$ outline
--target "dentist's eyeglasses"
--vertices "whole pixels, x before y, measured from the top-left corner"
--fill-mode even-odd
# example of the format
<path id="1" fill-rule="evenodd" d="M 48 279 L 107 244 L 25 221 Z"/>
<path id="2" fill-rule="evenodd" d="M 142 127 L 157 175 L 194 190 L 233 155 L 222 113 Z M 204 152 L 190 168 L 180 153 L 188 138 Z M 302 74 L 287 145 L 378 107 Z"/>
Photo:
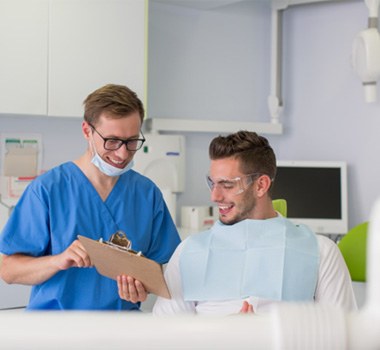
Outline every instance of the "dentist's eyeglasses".
<path id="1" fill-rule="evenodd" d="M 206 181 L 210 191 L 212 191 L 217 188 L 224 193 L 232 194 L 233 195 L 237 195 L 242 193 L 253 183 L 255 179 L 264 174 L 261 173 L 254 173 L 238 177 L 232 179 L 226 178 L 212 179 L 208 174 L 206 177 Z"/>
<path id="2" fill-rule="evenodd" d="M 142 132 L 140 131 L 142 138 L 133 138 L 125 140 L 120 139 L 116 138 L 106 138 L 101 135 L 92 124 L 89 123 L 89 126 L 103 139 L 104 143 L 104 149 L 108 150 L 113 151 L 120 149 L 125 143 L 127 150 L 132 151 L 136 151 L 140 149 L 146 140 Z"/>

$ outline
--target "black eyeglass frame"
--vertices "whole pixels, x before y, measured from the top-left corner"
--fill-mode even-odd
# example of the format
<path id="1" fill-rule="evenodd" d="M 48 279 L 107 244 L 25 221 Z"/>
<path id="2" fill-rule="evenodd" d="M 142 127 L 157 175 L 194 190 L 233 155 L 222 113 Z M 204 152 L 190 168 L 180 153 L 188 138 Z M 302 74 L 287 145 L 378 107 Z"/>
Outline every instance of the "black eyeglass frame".
<path id="1" fill-rule="evenodd" d="M 133 138 L 125 140 L 120 139 L 116 138 L 106 138 L 101 135 L 91 123 L 88 123 L 91 128 L 102 138 L 104 142 L 103 146 L 105 150 L 114 151 L 118 150 L 119 149 L 124 145 L 125 145 L 127 150 L 130 151 L 135 151 L 140 150 L 146 140 L 141 130 L 140 131 L 141 134 L 143 138 Z M 119 146 L 112 148 L 106 147 L 106 145 L 108 141 L 116 141 L 120 142 Z M 136 149 L 130 149 L 128 145 L 132 143 L 133 142 L 141 142 L 141 146 L 134 148 Z"/>

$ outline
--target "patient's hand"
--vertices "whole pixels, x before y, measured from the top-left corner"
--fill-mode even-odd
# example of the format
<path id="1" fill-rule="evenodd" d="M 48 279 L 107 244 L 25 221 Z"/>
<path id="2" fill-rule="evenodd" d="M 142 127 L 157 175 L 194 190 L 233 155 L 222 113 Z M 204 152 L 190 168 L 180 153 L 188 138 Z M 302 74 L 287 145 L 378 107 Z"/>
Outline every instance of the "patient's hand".
<path id="1" fill-rule="evenodd" d="M 244 301 L 241 309 L 240 310 L 240 314 L 249 314 L 254 313 L 253 306 L 246 301 Z"/>

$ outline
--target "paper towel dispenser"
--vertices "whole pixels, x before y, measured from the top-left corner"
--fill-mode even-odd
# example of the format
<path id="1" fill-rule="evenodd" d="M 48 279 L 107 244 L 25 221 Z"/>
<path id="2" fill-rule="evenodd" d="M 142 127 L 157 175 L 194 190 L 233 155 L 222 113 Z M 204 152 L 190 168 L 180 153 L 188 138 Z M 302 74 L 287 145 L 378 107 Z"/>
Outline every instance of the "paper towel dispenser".
<path id="1" fill-rule="evenodd" d="M 184 136 L 179 135 L 144 134 L 146 141 L 142 149 L 136 152 L 134 159 L 135 164 L 133 169 L 150 178 L 161 190 L 168 189 L 172 192 L 178 193 L 184 191 L 185 175 L 185 153 Z"/>
<path id="2" fill-rule="evenodd" d="M 174 222 L 176 222 L 176 193 L 183 192 L 185 185 L 185 151 L 184 136 L 180 135 L 145 134 L 146 141 L 142 149 L 136 152 L 134 159 L 135 164 L 133 169 L 149 178 L 160 188 L 171 215 Z"/>

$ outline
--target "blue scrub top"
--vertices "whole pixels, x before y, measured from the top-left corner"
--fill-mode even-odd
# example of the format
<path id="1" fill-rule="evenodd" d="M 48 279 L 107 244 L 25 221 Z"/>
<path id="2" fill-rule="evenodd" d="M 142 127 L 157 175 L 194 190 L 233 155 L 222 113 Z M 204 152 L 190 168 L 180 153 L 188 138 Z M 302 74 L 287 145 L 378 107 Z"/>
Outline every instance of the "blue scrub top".
<path id="1" fill-rule="evenodd" d="M 140 251 L 147 257 L 161 264 L 168 261 L 180 241 L 178 233 L 163 199 L 161 192 L 151 180 L 132 170 L 120 176 L 112 191 L 104 202 L 83 172 L 72 161 L 61 165 L 36 178 L 27 188 L 20 199 L 0 236 L 0 251 L 7 255 L 20 253 L 38 257 L 62 253 L 80 234 L 96 240 L 100 238 L 107 240 L 118 230 L 122 230 L 132 242 L 134 250 Z M 100 275 L 95 268 L 71 268 L 59 272 L 50 279 L 32 288 L 28 309 L 66 309 L 89 310 L 139 310 L 139 303 L 135 304 L 120 299 L 118 295 L 117 284 L 114 280 Z"/>

